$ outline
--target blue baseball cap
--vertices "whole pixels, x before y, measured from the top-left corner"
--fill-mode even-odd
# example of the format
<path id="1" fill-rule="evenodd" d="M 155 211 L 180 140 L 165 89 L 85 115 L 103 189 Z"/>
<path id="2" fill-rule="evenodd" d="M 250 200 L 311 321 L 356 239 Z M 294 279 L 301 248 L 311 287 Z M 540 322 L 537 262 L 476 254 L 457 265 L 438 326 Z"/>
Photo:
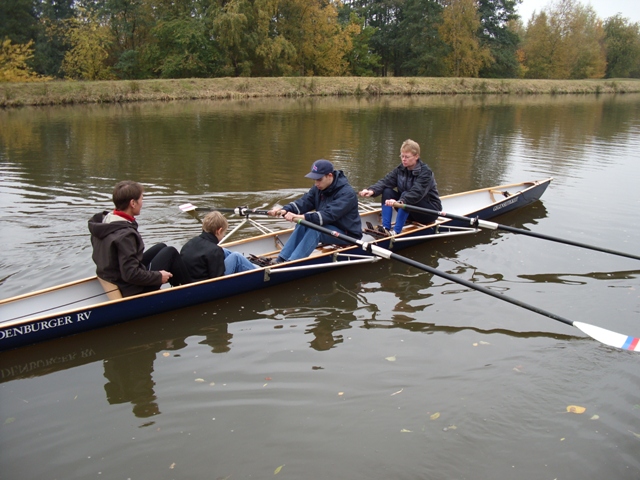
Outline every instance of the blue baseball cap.
<path id="1" fill-rule="evenodd" d="M 333 173 L 334 167 L 332 163 L 325 159 L 321 159 L 314 162 L 311 169 L 311 172 L 304 176 L 316 180 L 317 180 L 328 174 Z"/>

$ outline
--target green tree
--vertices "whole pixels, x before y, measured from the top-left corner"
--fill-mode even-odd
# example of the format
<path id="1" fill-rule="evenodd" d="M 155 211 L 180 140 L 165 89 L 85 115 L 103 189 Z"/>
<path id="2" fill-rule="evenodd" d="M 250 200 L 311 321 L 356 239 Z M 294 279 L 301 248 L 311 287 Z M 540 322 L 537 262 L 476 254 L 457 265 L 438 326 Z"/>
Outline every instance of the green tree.
<path id="1" fill-rule="evenodd" d="M 449 46 L 450 52 L 445 58 L 449 75 L 459 77 L 477 77 L 480 69 L 489 65 L 493 62 L 489 49 L 481 45 L 476 34 L 480 26 L 477 9 L 474 0 L 448 0 L 443 13 L 443 22 L 439 29 L 443 41 Z"/>
<path id="2" fill-rule="evenodd" d="M 605 36 L 604 40 L 606 52 L 607 64 L 605 77 L 609 78 L 616 78 L 629 77 L 640 72 L 640 23 L 630 23 L 628 19 L 624 18 L 619 14 L 606 19 L 604 26 Z"/>
<path id="3" fill-rule="evenodd" d="M 397 73 L 404 76 L 418 75 L 423 76 L 442 76 L 446 74 L 446 66 L 444 60 L 448 50 L 446 45 L 442 40 L 439 33 L 439 27 L 442 23 L 443 7 L 435 0 L 408 0 L 403 4 L 401 19 L 399 23 L 398 36 L 395 41 L 398 58 L 401 59 L 400 69 Z"/>
<path id="4" fill-rule="evenodd" d="M 478 34 L 480 38 L 481 44 L 489 48 L 491 55 L 495 61 L 481 69 L 479 75 L 483 77 L 500 78 L 512 78 L 520 76 L 520 66 L 516 54 L 520 41 L 520 37 L 512 26 L 512 21 L 517 20 L 516 7 L 523 0 L 478 0 L 478 10 L 481 24 Z"/>

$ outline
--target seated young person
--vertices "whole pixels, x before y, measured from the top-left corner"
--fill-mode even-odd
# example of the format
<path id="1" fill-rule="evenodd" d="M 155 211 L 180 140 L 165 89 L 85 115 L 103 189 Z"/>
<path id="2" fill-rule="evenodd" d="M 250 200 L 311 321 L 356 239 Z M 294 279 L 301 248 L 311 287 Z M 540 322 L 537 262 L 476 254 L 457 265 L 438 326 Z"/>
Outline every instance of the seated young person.
<path id="1" fill-rule="evenodd" d="M 189 240 L 182 248 L 180 254 L 192 280 L 197 281 L 250 270 L 258 268 L 238 252 L 232 252 L 217 245 L 224 236 L 228 228 L 228 223 L 225 217 L 218 211 L 208 213 L 204 218 L 202 225 L 203 230 L 201 234 Z"/>
<path id="2" fill-rule="evenodd" d="M 112 198 L 115 208 L 112 212 L 104 211 L 93 216 L 88 223 L 93 249 L 92 257 L 95 264 L 97 276 L 118 286 L 123 297 L 149 292 L 159 289 L 161 285 L 168 282 L 173 286 L 189 283 L 189 276 L 177 250 L 162 243 L 155 245 L 144 252 L 144 243 L 138 231 L 138 224 L 135 218 L 140 214 L 143 204 L 143 185 L 133 181 L 122 181 L 115 186 Z"/>
<path id="3" fill-rule="evenodd" d="M 372 197 L 382 194 L 382 220 L 383 234 L 392 235 L 400 233 L 409 217 L 414 221 L 427 224 L 437 220 L 437 215 L 412 212 L 410 213 L 403 209 L 397 210 L 396 222 L 392 231 L 391 225 L 394 203 L 403 203 L 437 211 L 441 211 L 442 207 L 438 192 L 434 174 L 427 164 L 423 163 L 420 158 L 420 144 L 410 139 L 403 141 L 400 151 L 401 164 L 372 186 L 359 192 L 359 196 Z"/>
<path id="4" fill-rule="evenodd" d="M 357 196 L 343 172 L 339 170 L 334 170 L 333 164 L 327 160 L 321 159 L 314 162 L 309 173 L 305 177 L 314 180 L 314 186 L 299 199 L 284 206 L 270 210 L 268 214 L 272 216 L 283 216 L 286 220 L 293 222 L 302 219 L 355 238 L 359 239 L 363 236 Z M 299 224 L 297 224 L 292 234 L 282 249 L 274 263 L 295 260 L 309 256 L 319 243 L 338 244 L 347 244 L 348 242 Z"/>

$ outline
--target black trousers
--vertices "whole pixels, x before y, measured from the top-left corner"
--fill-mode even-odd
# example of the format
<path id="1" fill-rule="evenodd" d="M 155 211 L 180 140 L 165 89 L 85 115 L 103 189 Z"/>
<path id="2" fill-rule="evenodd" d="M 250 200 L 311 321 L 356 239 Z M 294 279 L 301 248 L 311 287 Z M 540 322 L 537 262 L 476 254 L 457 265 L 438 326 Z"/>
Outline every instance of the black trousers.
<path id="1" fill-rule="evenodd" d="M 191 283 L 191 279 L 179 253 L 175 247 L 168 246 L 163 243 L 159 243 L 150 248 L 143 253 L 143 263 L 147 269 L 156 271 L 163 270 L 170 272 L 173 276 L 168 282 L 173 286 Z"/>

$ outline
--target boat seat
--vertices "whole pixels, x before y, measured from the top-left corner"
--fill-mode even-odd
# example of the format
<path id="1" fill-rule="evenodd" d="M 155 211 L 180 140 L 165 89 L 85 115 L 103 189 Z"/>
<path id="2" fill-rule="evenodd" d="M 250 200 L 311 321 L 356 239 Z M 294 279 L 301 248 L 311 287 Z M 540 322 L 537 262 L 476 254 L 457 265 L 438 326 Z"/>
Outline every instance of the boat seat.
<path id="1" fill-rule="evenodd" d="M 123 298 L 118 286 L 99 277 L 97 277 L 107 296 L 108 300 L 114 300 Z"/>

